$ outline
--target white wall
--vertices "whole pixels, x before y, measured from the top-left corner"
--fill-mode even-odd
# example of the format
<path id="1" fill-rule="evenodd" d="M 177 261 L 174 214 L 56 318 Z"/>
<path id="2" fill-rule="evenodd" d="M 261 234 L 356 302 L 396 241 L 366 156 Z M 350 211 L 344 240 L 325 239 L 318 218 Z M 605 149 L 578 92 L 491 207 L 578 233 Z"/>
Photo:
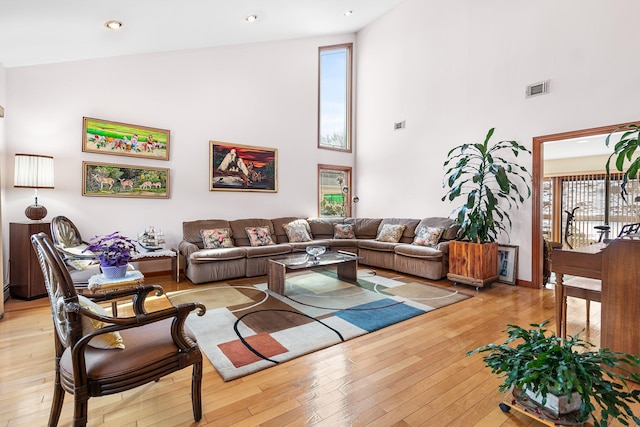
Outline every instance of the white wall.
<path id="1" fill-rule="evenodd" d="M 6 181 L 6 169 L 5 126 L 5 119 L 0 116 L 0 188 L 2 188 L 2 184 Z M 8 269 L 4 268 L 2 244 L 0 246 L 0 318 L 2 318 L 4 314 L 4 283 L 8 283 L 8 274 Z M 0 63 L 0 106 L 6 108 L 6 76 L 5 69 Z M 5 191 L 0 191 L 0 223 L 2 223 L 2 208 L 5 202 L 4 195 Z M 0 230 L 0 241 L 5 233 L 8 228 L 3 226 Z M 5 280 L 6 275 L 7 279 Z"/>
<path id="2" fill-rule="evenodd" d="M 133 236 L 151 224 L 164 230 L 168 246 L 175 247 L 182 237 L 182 221 L 212 218 L 276 217 L 282 215 L 317 216 L 317 163 L 353 166 L 353 154 L 317 149 L 317 58 L 319 46 L 353 42 L 355 34 L 339 36 L 145 55 L 6 69 L 7 105 L 5 158 L 8 163 L 7 177 L 13 173 L 13 155 L 18 152 L 52 155 L 55 160 L 55 190 L 40 190 L 39 202 L 49 209 L 47 219 L 63 214 L 74 221 L 85 238 L 117 230 Z M 209 140 L 278 148 L 278 193 L 209 192 Z M 170 161 L 164 161 L 82 152 L 82 120 L 85 116 L 171 130 Z M 170 168 L 170 199 L 131 199 L 82 196 L 82 161 L 102 162 Z M 12 180 L 4 182 L 3 230 L 8 230 L 8 222 L 25 221 L 24 208 L 34 202 L 32 190 L 12 188 Z M 8 254 L 8 233 L 4 234 L 4 246 Z"/>
<path id="3" fill-rule="evenodd" d="M 396 8 L 358 33 L 357 150 L 357 171 L 360 216 L 403 216 L 448 215 L 455 206 L 440 201 L 442 194 L 443 163 L 450 147 L 467 142 L 481 142 L 489 128 L 496 127 L 495 139 L 515 139 L 531 148 L 532 137 L 561 132 L 639 120 L 638 108 L 640 56 L 633 54 L 637 47 L 636 18 L 640 12 L 640 3 L 630 0 L 577 0 L 553 1 L 498 0 L 442 2 L 419 0 L 406 0 Z M 510 242 L 520 246 L 519 279 L 531 280 L 531 232 L 532 210 L 530 199 L 523 209 L 512 213 L 514 224 Z M 550 94 L 526 99 L 524 93 L 526 85 L 551 79 Z M 393 132 L 393 122 L 406 119 L 406 130 Z M 531 159 L 522 162 L 531 171 Z"/>

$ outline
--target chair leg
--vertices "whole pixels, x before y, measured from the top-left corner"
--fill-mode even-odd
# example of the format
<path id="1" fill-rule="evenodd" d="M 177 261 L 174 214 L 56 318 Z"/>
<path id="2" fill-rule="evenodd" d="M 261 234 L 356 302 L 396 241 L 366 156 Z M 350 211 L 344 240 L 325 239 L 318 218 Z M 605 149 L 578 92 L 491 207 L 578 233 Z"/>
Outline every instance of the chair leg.
<path id="1" fill-rule="evenodd" d="M 54 383 L 54 391 L 50 413 L 48 425 L 50 427 L 56 427 L 58 424 L 62 409 L 63 405 L 65 392 L 61 385 L 60 379 L 59 362 L 59 358 L 56 358 L 56 369 Z"/>
<path id="2" fill-rule="evenodd" d="M 588 299 L 586 299 L 586 323 L 589 324 L 590 322 L 590 300 Z"/>
<path id="3" fill-rule="evenodd" d="M 202 416 L 201 394 L 202 372 L 202 360 L 201 360 L 193 364 L 192 383 L 192 404 L 194 420 L 199 421 Z"/>
<path id="4" fill-rule="evenodd" d="M 74 391 L 74 408 L 73 427 L 82 427 L 86 426 L 88 419 L 88 397 L 86 392 L 86 388 L 76 388 Z"/>

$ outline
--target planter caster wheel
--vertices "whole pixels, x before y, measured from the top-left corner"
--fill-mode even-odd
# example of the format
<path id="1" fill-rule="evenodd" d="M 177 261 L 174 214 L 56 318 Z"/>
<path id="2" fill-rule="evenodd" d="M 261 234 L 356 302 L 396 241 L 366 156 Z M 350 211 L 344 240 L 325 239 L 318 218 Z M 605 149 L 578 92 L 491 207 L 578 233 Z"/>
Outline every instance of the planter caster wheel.
<path id="1" fill-rule="evenodd" d="M 512 408 L 508 405 L 504 403 L 500 403 L 499 406 L 499 407 L 502 411 L 503 412 L 509 412 L 511 409 Z"/>

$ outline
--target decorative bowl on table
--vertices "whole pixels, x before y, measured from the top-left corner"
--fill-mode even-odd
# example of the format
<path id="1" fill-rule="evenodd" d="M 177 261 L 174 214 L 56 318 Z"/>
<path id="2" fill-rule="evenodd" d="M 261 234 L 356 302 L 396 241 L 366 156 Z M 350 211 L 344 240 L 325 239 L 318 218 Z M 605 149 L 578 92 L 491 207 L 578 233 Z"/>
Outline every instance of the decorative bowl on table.
<path id="1" fill-rule="evenodd" d="M 307 254 L 308 254 L 313 258 L 311 259 L 317 260 L 319 256 L 325 253 L 326 251 L 326 247 L 322 246 L 308 246 L 306 249 Z"/>

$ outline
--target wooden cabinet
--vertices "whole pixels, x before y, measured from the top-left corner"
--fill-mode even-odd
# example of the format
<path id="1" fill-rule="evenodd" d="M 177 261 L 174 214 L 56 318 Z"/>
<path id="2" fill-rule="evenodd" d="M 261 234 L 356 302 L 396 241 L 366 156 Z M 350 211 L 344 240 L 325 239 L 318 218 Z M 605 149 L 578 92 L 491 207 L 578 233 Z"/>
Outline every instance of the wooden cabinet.
<path id="1" fill-rule="evenodd" d="M 26 299 L 32 299 L 45 296 L 47 294 L 41 269 L 35 252 L 31 244 L 30 238 L 32 234 L 43 232 L 50 236 L 50 222 L 25 222 L 23 223 L 10 223 L 10 251 L 9 255 L 10 289 L 10 295 L 15 298 Z"/>

